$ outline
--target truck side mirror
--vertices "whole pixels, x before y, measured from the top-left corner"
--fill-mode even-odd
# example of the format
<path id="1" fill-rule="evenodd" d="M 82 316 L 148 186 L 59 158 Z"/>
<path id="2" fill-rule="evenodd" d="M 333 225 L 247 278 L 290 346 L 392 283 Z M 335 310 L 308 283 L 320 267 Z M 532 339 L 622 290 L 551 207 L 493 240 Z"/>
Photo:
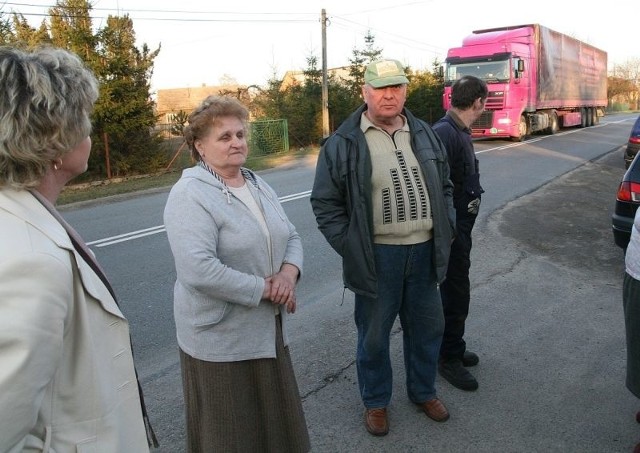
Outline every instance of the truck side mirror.
<path id="1" fill-rule="evenodd" d="M 522 73 L 524 72 L 524 60 L 520 59 L 519 58 L 516 62 L 516 68 L 514 76 L 515 80 L 515 83 L 519 83 L 520 78 L 522 77 Z"/>

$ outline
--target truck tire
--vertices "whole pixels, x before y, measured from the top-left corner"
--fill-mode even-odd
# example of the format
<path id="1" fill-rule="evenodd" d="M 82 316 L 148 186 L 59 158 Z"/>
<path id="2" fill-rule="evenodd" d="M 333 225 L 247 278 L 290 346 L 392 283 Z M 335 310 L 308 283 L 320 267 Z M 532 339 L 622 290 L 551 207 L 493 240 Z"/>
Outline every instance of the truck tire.
<path id="1" fill-rule="evenodd" d="M 530 135 L 529 127 L 525 116 L 521 114 L 520 119 L 518 126 L 518 134 L 520 134 L 516 137 L 512 137 L 512 140 L 515 141 L 519 142 L 524 141 L 527 136 Z"/>
<path id="2" fill-rule="evenodd" d="M 581 122 L 580 127 L 582 128 L 587 127 L 587 109 L 585 108 L 581 108 L 580 110 L 581 118 Z"/>
<path id="3" fill-rule="evenodd" d="M 587 110 L 587 127 L 589 127 L 593 126 L 594 123 L 593 118 L 593 113 L 594 113 L 593 109 L 589 107 L 589 108 L 585 109 Z"/>
<path id="4" fill-rule="evenodd" d="M 556 112 L 552 111 L 549 115 L 549 126 L 546 131 L 549 135 L 552 135 L 558 132 L 559 128 L 558 117 Z"/>

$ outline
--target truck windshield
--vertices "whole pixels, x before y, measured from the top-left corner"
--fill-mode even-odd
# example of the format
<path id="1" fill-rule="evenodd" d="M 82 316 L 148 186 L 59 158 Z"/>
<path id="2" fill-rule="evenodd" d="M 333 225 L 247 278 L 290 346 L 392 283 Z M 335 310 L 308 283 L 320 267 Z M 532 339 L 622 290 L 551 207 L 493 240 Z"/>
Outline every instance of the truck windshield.
<path id="1" fill-rule="evenodd" d="M 448 63 L 445 72 L 445 84 L 450 85 L 457 80 L 466 75 L 471 75 L 480 78 L 488 83 L 503 82 L 508 81 L 510 77 L 509 59 L 502 61 L 481 61 Z"/>

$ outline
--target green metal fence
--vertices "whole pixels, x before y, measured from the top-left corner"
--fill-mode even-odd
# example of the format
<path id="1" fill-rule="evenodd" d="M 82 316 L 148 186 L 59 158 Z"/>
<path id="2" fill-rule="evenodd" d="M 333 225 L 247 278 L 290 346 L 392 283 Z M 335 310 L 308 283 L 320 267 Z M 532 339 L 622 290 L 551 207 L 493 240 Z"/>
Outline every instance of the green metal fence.
<path id="1" fill-rule="evenodd" d="M 262 120 L 249 122 L 249 144 L 250 154 L 254 156 L 261 155 L 275 154 L 289 151 L 288 124 L 286 119 L 280 119 L 276 120 Z"/>

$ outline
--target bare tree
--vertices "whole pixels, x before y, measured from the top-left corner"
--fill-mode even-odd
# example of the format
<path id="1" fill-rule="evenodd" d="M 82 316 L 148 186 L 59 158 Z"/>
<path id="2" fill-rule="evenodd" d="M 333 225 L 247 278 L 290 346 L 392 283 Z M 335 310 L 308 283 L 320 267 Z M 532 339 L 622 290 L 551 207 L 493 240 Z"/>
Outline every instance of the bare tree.
<path id="1" fill-rule="evenodd" d="M 627 87 L 630 89 L 625 93 L 619 93 L 622 97 L 626 99 L 630 107 L 635 110 L 639 108 L 640 88 L 640 58 L 632 58 L 621 64 L 615 65 L 613 71 L 613 78 L 627 81 Z"/>

